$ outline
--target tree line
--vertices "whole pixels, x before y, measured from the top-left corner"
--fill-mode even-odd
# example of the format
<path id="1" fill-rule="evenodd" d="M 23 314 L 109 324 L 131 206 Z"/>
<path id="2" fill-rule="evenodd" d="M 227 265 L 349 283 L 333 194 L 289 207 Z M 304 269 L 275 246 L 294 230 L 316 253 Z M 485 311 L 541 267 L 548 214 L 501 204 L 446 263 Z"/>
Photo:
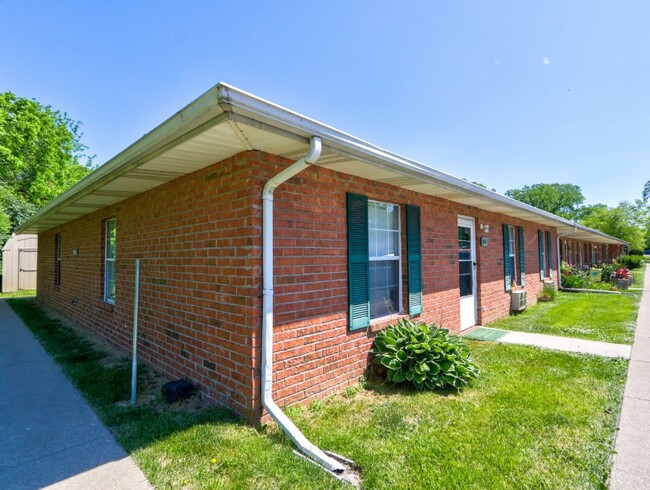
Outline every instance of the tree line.
<path id="1" fill-rule="evenodd" d="M 80 130 L 81 123 L 70 118 L 66 114 L 43 105 L 36 101 L 17 96 L 10 92 L 0 93 L 0 247 L 4 244 L 14 230 L 32 216 L 36 211 L 89 173 L 93 168 L 92 163 L 93 157 L 87 153 L 88 147 L 81 142 L 82 134 Z"/>
<path id="2" fill-rule="evenodd" d="M 630 248 L 642 250 L 650 248 L 650 209 L 647 204 L 650 197 L 650 180 L 640 190 L 640 198 L 633 201 L 622 201 L 616 207 L 611 207 L 604 204 L 584 205 L 585 198 L 579 186 L 572 184 L 536 184 L 518 189 L 511 189 L 505 192 L 507 196 L 530 205 L 603 232 L 614 237 L 621 239 L 630 243 Z"/>

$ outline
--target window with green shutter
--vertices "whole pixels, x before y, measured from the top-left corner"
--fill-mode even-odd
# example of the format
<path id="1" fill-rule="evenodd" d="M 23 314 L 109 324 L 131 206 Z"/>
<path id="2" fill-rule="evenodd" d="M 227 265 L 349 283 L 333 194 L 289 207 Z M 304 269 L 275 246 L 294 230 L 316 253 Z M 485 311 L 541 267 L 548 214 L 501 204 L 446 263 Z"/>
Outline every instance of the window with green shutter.
<path id="1" fill-rule="evenodd" d="M 350 329 L 354 330 L 368 327 L 372 319 L 402 312 L 402 297 L 400 207 L 396 205 L 368 200 L 367 196 L 347 193 L 348 252 L 348 290 Z M 406 206 L 407 228 L 406 236 L 407 248 L 407 266 L 409 314 L 414 315 L 422 313 L 421 241 L 420 234 L 420 208 L 416 206 Z"/>
<path id="2" fill-rule="evenodd" d="M 551 231 L 546 231 L 547 258 L 548 276 L 549 278 L 553 279 L 553 251 L 551 237 Z"/>
<path id="3" fill-rule="evenodd" d="M 407 257 L 408 288 L 409 310 L 410 315 L 417 315 L 422 313 L 422 288 L 421 265 L 421 238 L 420 208 L 412 205 L 406 205 L 406 218 Z"/>
<path id="4" fill-rule="evenodd" d="M 503 224 L 504 264 L 504 285 L 506 291 L 510 291 L 512 286 L 521 285 L 525 285 L 525 263 L 524 232 L 523 227 Z"/>
<path id="5" fill-rule="evenodd" d="M 510 291 L 512 286 L 511 258 L 510 245 L 510 226 L 506 224 L 503 224 L 503 253 L 504 275 L 504 286 L 506 291 Z"/>
<path id="6" fill-rule="evenodd" d="M 525 285 L 525 263 L 524 230 L 522 226 L 518 226 L 518 243 L 519 261 L 520 281 L 520 285 L 523 286 Z"/>
<path id="7" fill-rule="evenodd" d="M 348 246 L 348 297 L 350 330 L 369 327 L 370 319 L 369 290 L 369 250 L 368 227 L 368 200 L 366 196 L 348 193 L 347 200 Z"/>
<path id="8" fill-rule="evenodd" d="M 538 230 L 538 246 L 539 266 L 540 280 L 544 280 L 546 271 L 546 262 L 545 257 L 546 253 L 546 249 L 544 241 L 544 233 L 542 230 Z"/>

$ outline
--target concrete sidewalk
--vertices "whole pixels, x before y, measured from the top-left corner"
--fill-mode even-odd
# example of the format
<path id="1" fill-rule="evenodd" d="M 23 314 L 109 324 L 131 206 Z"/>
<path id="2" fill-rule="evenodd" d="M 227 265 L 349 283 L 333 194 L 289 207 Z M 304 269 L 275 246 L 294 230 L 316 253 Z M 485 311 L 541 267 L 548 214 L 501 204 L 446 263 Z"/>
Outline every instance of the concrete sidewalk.
<path id="1" fill-rule="evenodd" d="M 619 431 L 616 439 L 612 473 L 610 483 L 610 490 L 650 488 L 650 288 L 650 266 L 645 272 L 645 281 L 646 287 L 641 300 L 634 341 L 628 371 L 628 376 L 625 389 L 622 409 L 619 422 Z"/>
<path id="2" fill-rule="evenodd" d="M 0 420 L 0 487 L 4 489 L 34 489 L 38 488 L 79 489 L 151 489 L 144 475 L 97 418 L 88 405 L 4 300 L 0 300 Z"/>
<path id="3" fill-rule="evenodd" d="M 628 359 L 630 356 L 631 346 L 627 345 L 556 336 L 524 332 L 512 331 L 497 329 L 486 327 L 480 327 L 465 335 L 466 338 L 540 347 L 559 351 L 598 355 L 606 357 L 618 357 Z"/>

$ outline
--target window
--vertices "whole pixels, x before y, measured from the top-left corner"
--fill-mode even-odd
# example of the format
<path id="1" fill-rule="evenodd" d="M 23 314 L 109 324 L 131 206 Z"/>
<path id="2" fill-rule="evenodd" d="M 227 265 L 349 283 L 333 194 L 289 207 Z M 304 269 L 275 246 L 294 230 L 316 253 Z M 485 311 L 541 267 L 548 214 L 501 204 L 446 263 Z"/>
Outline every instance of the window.
<path id="1" fill-rule="evenodd" d="M 543 230 L 538 230 L 538 244 L 539 264 L 540 280 L 544 280 L 547 273 L 546 256 L 545 236 Z"/>
<path id="2" fill-rule="evenodd" d="M 104 300 L 109 303 L 115 303 L 115 271 L 116 249 L 116 218 L 105 220 L 105 252 L 104 275 Z"/>
<path id="3" fill-rule="evenodd" d="M 510 269 L 512 284 L 517 285 L 517 277 L 516 254 L 516 246 L 515 231 L 514 226 L 508 226 L 509 242 L 509 255 Z"/>
<path id="4" fill-rule="evenodd" d="M 371 319 L 389 315 L 400 311 L 401 274 L 400 231 L 399 207 L 391 204 L 369 201 L 368 206 L 369 266 L 370 280 L 369 284 L 370 294 L 370 315 Z"/>
<path id="5" fill-rule="evenodd" d="M 61 286 L 61 236 L 58 232 L 56 235 L 55 233 L 54 253 L 55 257 L 54 270 L 54 285 L 57 287 Z"/>
<path id="6" fill-rule="evenodd" d="M 524 239 L 524 231 L 522 226 L 515 227 L 511 225 L 503 224 L 504 273 L 504 285 L 506 291 L 510 291 L 512 286 L 521 285 L 525 285 L 525 262 Z"/>
<path id="7" fill-rule="evenodd" d="M 547 253 L 546 256 L 546 266 L 547 276 L 552 279 L 553 277 L 553 251 L 551 237 L 551 232 L 547 230 L 545 234 L 546 236 Z"/>
<path id="8" fill-rule="evenodd" d="M 348 253 L 348 290 L 350 330 L 368 327 L 371 319 L 402 312 L 402 267 L 400 209 L 398 205 L 368 200 L 366 196 L 348 193 L 347 197 Z M 420 208 L 416 206 L 406 205 L 406 234 L 408 297 L 409 315 L 416 315 L 422 312 L 421 248 L 420 235 Z"/>

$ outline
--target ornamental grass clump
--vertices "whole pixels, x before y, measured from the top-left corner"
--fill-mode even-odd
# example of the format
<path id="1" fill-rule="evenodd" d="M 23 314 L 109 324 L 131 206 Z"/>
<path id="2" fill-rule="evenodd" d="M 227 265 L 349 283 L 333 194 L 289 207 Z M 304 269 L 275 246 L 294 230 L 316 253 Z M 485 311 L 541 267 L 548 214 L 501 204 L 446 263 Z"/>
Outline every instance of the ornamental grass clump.
<path id="1" fill-rule="evenodd" d="M 407 382 L 412 384 L 419 390 L 426 388 L 431 390 L 449 388 L 461 389 L 479 376 L 478 367 L 473 363 L 469 347 L 462 339 L 450 335 L 448 330 L 409 321 L 401 320 L 396 324 L 376 334 L 373 351 L 375 363 L 385 366 L 387 370 L 387 381 L 396 384 Z"/>

